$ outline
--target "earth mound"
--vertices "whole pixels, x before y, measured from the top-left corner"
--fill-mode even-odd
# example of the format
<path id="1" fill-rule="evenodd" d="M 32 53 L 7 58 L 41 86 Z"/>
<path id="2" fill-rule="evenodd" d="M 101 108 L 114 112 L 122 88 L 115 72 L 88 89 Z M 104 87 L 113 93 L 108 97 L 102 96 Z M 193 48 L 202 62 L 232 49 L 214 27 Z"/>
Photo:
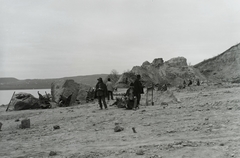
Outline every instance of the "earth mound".
<path id="1" fill-rule="evenodd" d="M 227 82 L 236 82 L 240 81 L 240 56 L 240 44 L 238 44 L 233 46 L 219 55 L 215 57 L 211 58 L 200 63 L 195 65 L 194 68 L 198 69 L 209 81 L 218 82 L 222 82 L 220 81 Z"/>

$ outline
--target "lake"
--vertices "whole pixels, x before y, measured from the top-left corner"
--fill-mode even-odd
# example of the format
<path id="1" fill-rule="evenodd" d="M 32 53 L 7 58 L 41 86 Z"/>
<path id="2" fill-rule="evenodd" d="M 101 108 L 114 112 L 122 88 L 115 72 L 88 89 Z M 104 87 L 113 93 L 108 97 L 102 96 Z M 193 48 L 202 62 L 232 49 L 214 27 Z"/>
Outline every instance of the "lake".
<path id="1" fill-rule="evenodd" d="M 8 104 L 9 103 L 12 96 L 14 92 L 15 91 L 15 95 L 17 93 L 23 92 L 25 93 L 29 93 L 31 94 L 35 97 L 38 98 L 38 92 L 37 94 L 38 90 L 42 95 L 45 95 L 45 92 L 50 93 L 51 93 L 51 89 L 21 89 L 23 90 L 0 90 L 0 105 L 4 104 Z"/>

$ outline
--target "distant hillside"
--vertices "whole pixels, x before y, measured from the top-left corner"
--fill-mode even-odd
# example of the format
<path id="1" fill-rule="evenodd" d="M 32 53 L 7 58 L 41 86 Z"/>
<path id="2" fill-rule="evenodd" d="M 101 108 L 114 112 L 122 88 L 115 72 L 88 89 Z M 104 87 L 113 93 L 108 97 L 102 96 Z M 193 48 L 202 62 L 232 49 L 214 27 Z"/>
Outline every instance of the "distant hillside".
<path id="1" fill-rule="evenodd" d="M 75 82 L 91 86 L 95 86 L 97 82 L 97 78 L 101 77 L 104 79 L 109 75 L 107 74 L 96 74 L 92 75 L 80 76 L 69 77 L 50 79 L 33 79 L 19 80 L 15 78 L 0 78 L 0 90 L 17 89 L 50 89 L 51 87 L 51 83 L 57 80 L 68 79 L 73 79 Z"/>
<path id="2" fill-rule="evenodd" d="M 104 79 L 109 75 L 107 74 L 96 74 L 92 75 L 80 76 L 70 77 L 66 77 L 62 79 L 72 79 L 76 82 L 78 83 L 82 83 L 90 86 L 95 86 L 97 82 L 97 80 L 100 76 L 101 77 Z"/>
<path id="3" fill-rule="evenodd" d="M 2 82 L 2 84 L 6 83 L 10 83 L 19 81 L 19 80 L 15 78 L 9 78 L 11 77 L 7 78 L 0 78 L 0 85 Z"/>
<path id="4" fill-rule="evenodd" d="M 204 76 L 206 76 L 209 81 L 217 82 L 222 81 L 224 81 L 235 82 L 240 80 L 240 44 L 238 44 L 233 46 L 219 55 L 199 63 L 194 66 L 194 68 L 198 69 Z"/>

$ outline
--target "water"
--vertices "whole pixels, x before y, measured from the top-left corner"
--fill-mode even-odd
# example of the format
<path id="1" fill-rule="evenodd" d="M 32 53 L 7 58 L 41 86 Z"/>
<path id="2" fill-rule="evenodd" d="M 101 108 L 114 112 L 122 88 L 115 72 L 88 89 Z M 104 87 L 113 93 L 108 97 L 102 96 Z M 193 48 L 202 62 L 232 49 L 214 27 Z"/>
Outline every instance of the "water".
<path id="1" fill-rule="evenodd" d="M 0 105 L 4 104 L 8 104 L 9 103 L 12 96 L 14 92 L 15 91 L 15 95 L 17 93 L 23 92 L 25 93 L 29 93 L 31 94 L 35 97 L 38 98 L 38 92 L 37 94 L 38 90 L 42 95 L 45 95 L 45 92 L 50 93 L 51 93 L 51 89 L 21 89 L 23 90 L 0 90 Z"/>

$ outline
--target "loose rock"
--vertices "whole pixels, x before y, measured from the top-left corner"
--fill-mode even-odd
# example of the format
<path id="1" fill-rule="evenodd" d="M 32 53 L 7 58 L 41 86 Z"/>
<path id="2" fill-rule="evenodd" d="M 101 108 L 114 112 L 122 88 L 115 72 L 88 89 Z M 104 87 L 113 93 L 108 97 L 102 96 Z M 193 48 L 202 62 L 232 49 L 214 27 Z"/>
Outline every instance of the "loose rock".
<path id="1" fill-rule="evenodd" d="M 135 153 L 138 155 L 144 155 L 144 151 L 140 149 L 141 150 L 139 150 Z"/>
<path id="2" fill-rule="evenodd" d="M 26 128 L 30 128 L 30 119 L 25 119 L 21 121 L 21 123 L 20 128 L 25 129 Z"/>
<path id="3" fill-rule="evenodd" d="M 166 102 L 162 102 L 161 105 L 168 105 L 168 103 Z"/>
<path id="4" fill-rule="evenodd" d="M 58 154 L 54 151 L 50 151 L 49 156 L 54 156 Z"/>
<path id="5" fill-rule="evenodd" d="M 124 128 L 119 126 L 118 124 L 114 129 L 114 132 L 119 132 L 124 130 Z"/>
<path id="6" fill-rule="evenodd" d="M 135 129 L 135 127 L 132 127 L 133 132 L 136 133 L 137 133 Z"/>
<path id="7" fill-rule="evenodd" d="M 0 121 L 0 130 L 1 132 L 2 123 Z"/>
<path id="8" fill-rule="evenodd" d="M 60 129 L 60 126 L 59 125 L 55 125 L 54 127 L 53 125 L 54 130 Z"/>

